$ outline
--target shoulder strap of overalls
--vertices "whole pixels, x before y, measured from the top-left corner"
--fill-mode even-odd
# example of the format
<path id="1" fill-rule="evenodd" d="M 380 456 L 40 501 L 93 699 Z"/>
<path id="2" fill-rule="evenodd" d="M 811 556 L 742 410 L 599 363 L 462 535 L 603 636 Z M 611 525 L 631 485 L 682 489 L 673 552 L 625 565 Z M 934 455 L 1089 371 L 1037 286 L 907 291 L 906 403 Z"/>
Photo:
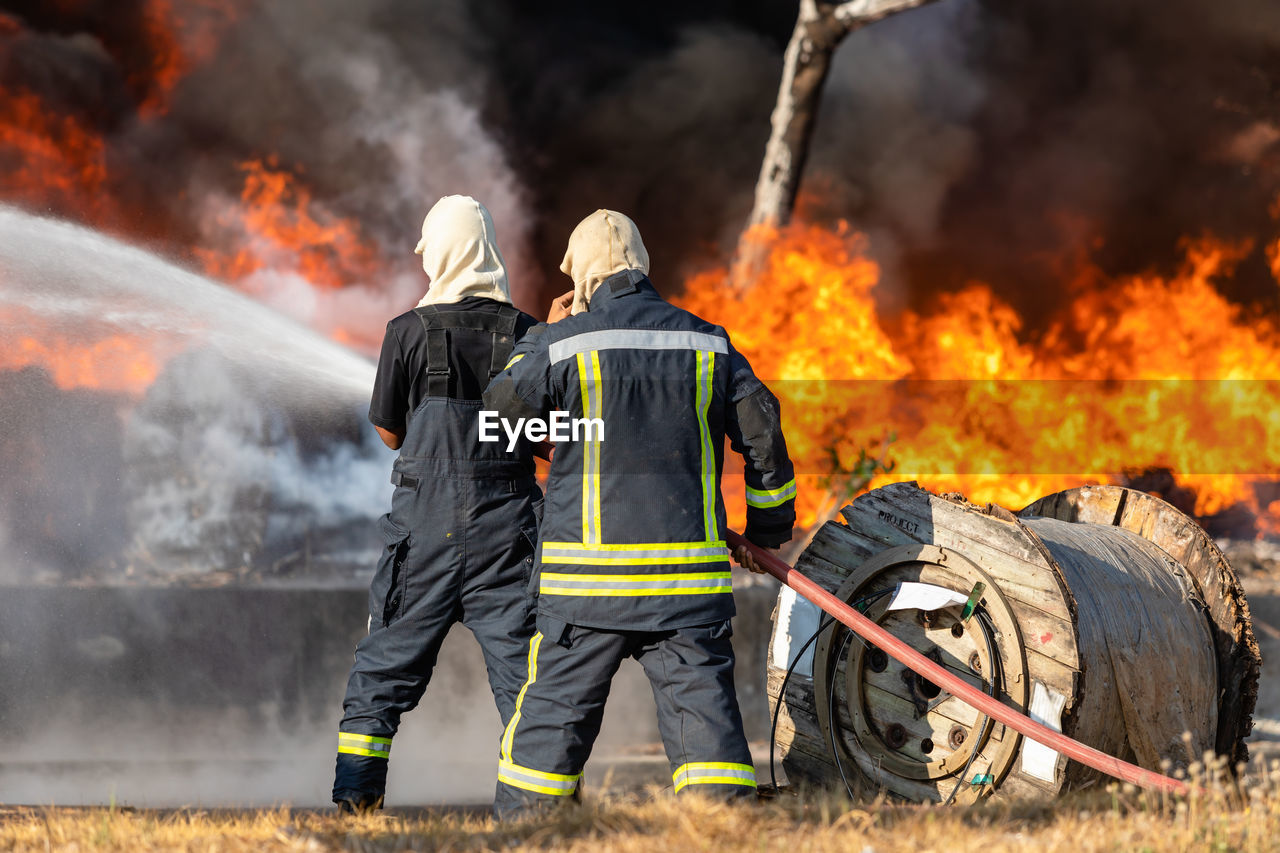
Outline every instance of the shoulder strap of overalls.
<path id="1" fill-rule="evenodd" d="M 451 373 L 448 357 L 448 330 L 459 329 L 488 332 L 492 335 L 492 346 L 489 379 L 501 372 L 515 344 L 514 331 L 521 312 L 512 306 L 502 305 L 496 313 L 484 313 L 449 310 L 430 305 L 414 309 L 423 324 L 427 339 L 427 378 L 425 392 L 427 396 L 448 396 L 448 383 Z"/>

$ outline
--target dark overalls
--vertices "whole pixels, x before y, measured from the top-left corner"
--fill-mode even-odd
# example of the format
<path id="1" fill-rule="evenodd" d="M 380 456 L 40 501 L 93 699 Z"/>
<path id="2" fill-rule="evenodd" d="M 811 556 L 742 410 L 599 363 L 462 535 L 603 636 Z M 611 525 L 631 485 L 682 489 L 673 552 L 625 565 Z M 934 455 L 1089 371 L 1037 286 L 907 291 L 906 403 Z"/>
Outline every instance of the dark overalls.
<path id="1" fill-rule="evenodd" d="M 518 345 L 511 362 L 485 392 L 486 404 L 508 417 L 547 417 L 553 410 L 603 422 L 602 431 L 558 444 L 551 468 L 537 558 L 538 630 L 530 642 L 527 677 L 501 744 L 495 811 L 501 818 L 569 799 L 579 790 L 582 772 L 598 733 L 612 678 L 625 657 L 638 659 L 650 681 L 675 791 L 731 799 L 755 797 L 755 776 L 734 689 L 730 618 L 735 614 L 720 481 L 725 439 L 743 456 L 748 508 L 747 538 L 774 547 L 791 537 L 796 486 L 781 427 L 779 404 L 720 328 L 662 300 L 645 275 L 629 270 L 606 279 L 592 296 L 590 312 L 531 330 Z"/>
<path id="2" fill-rule="evenodd" d="M 442 641 L 453 624 L 461 620 L 473 633 L 483 649 L 493 695 L 504 726 L 508 723 L 525 676 L 528 643 L 534 627 L 528 588 L 537 533 L 534 503 L 540 499 L 528 443 L 508 454 L 505 441 L 484 444 L 478 440 L 479 400 L 449 396 L 450 375 L 463 366 L 451 363 L 448 335 L 474 333 L 492 335 L 492 352 L 485 379 L 501 371 L 514 345 L 514 332 L 520 312 L 506 305 L 496 314 L 454 311 L 432 306 L 416 309 L 426 331 L 427 348 L 425 396 L 408 417 L 406 435 L 391 478 L 395 488 L 390 512 L 380 519 L 383 549 L 369 592 L 369 634 L 358 643 L 343 706 L 333 799 L 360 807 L 378 806 L 384 794 L 391 744 L 402 714 L 417 705 L 431 676 Z"/>

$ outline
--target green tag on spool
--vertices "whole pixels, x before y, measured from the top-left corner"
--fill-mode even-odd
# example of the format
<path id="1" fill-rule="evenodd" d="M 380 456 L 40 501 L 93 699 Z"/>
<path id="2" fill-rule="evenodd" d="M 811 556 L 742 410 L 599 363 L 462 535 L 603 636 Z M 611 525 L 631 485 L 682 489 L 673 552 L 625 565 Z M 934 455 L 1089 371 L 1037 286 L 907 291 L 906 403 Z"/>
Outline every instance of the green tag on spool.
<path id="1" fill-rule="evenodd" d="M 961 616 L 961 621 L 966 622 L 970 619 L 981 597 L 985 591 L 985 583 L 980 581 L 975 583 L 963 608 Z"/>
<path id="2" fill-rule="evenodd" d="M 994 784 L 994 776 L 990 773 L 986 774 L 976 774 L 971 781 L 971 785 L 978 786 L 990 784 Z"/>

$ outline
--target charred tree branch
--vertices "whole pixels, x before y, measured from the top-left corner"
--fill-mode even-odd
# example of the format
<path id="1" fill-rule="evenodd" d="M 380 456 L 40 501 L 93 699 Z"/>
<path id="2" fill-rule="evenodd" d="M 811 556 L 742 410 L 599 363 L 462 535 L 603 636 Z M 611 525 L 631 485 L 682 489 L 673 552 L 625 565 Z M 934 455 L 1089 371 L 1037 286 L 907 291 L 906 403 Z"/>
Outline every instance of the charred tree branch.
<path id="1" fill-rule="evenodd" d="M 745 289 L 754 279 L 763 263 L 762 246 L 747 237 L 758 226 L 781 226 L 787 223 L 794 207 L 800 180 L 809 149 L 818 108 L 834 50 L 849 32 L 893 14 L 927 4 L 936 0 L 857 0 L 836 4 L 802 0 L 796 25 L 784 56 L 784 67 L 777 98 L 771 117 L 771 130 L 755 191 L 753 208 L 739 243 L 731 279 L 734 286 Z"/>

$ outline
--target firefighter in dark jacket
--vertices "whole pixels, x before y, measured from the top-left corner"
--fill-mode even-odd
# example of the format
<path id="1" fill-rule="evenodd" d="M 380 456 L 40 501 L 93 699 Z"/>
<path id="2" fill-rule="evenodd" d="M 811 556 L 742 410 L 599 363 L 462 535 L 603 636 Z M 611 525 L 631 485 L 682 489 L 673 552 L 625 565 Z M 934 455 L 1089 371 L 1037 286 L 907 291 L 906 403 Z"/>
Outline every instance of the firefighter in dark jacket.
<path id="1" fill-rule="evenodd" d="M 730 619 L 735 614 L 720 481 L 725 436 L 745 460 L 749 540 L 773 548 L 791 538 L 796 487 L 781 428 L 779 403 L 733 347 L 725 330 L 664 301 L 647 278 L 648 257 L 634 223 L 622 214 L 601 209 L 581 222 L 571 236 L 562 269 L 574 280 L 573 316 L 532 329 L 516 348 L 511 364 L 485 391 L 485 405 L 511 421 L 565 412 L 577 422 L 577 438 L 555 445 L 535 567 L 538 596 L 537 630 L 528 646 L 527 675 L 501 742 L 495 813 L 503 819 L 574 797 L 599 728 L 612 677 L 625 657 L 637 658 L 651 682 L 675 791 L 732 799 L 755 796 L 755 778 L 734 687 Z"/>
<path id="2" fill-rule="evenodd" d="M 533 623 L 528 586 L 537 534 L 534 505 L 540 497 L 528 442 L 519 441 L 514 451 L 478 440 L 478 417 L 483 389 L 508 361 L 515 341 L 537 321 L 511 306 L 504 263 L 494 240 L 493 222 L 486 208 L 467 196 L 449 196 L 439 200 L 426 217 L 418 247 L 431 287 L 418 307 L 389 321 L 376 376 L 370 419 L 387 445 L 401 451 L 394 465 L 392 509 L 380 522 L 383 550 L 369 592 L 369 633 L 357 646 L 340 724 L 333 801 L 348 811 L 381 806 L 392 742 L 402 714 L 417 705 L 431 676 L 442 641 L 454 623 L 462 621 L 480 641 L 502 725 L 510 721 L 522 682 Z"/>

